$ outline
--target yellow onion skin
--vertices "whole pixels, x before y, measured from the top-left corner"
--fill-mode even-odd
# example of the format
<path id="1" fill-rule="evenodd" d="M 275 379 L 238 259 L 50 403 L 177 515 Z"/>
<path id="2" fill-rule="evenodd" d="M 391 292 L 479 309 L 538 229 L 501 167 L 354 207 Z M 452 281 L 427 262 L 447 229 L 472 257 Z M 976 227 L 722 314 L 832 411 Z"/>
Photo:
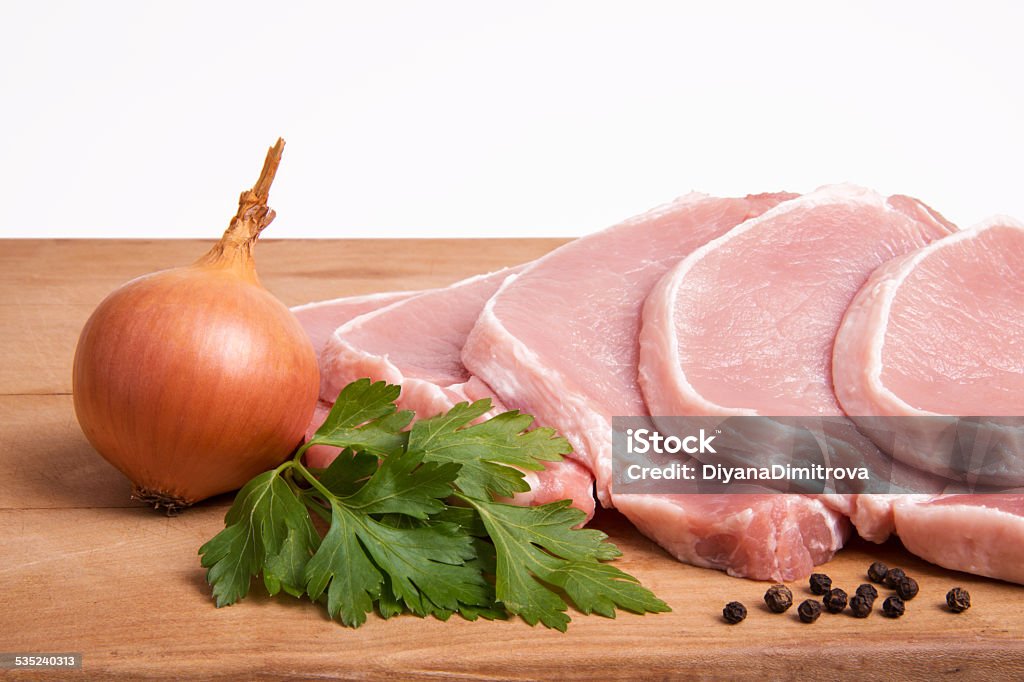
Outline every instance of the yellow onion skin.
<path id="1" fill-rule="evenodd" d="M 75 412 L 91 445 L 135 484 L 137 497 L 180 507 L 239 487 L 255 475 L 282 462 L 300 442 L 316 405 L 319 383 L 317 361 L 311 342 L 290 311 L 257 283 L 244 280 L 231 269 L 195 266 L 154 273 L 129 282 L 106 298 L 84 326 L 75 355 L 73 381 Z"/>
<path id="2" fill-rule="evenodd" d="M 313 414 L 319 390 L 319 373 L 313 345 L 293 314 L 258 282 L 252 251 L 260 232 L 275 218 L 266 201 L 285 143 L 280 140 L 269 152 L 257 185 L 240 196 L 238 213 L 218 243 L 193 265 L 158 272 L 130 281 L 104 299 L 90 317 L 80 334 L 73 365 L 73 396 L 76 415 L 86 437 L 96 450 L 134 483 L 133 496 L 173 512 L 213 495 L 237 489 L 257 474 L 281 463 L 300 443 Z"/>

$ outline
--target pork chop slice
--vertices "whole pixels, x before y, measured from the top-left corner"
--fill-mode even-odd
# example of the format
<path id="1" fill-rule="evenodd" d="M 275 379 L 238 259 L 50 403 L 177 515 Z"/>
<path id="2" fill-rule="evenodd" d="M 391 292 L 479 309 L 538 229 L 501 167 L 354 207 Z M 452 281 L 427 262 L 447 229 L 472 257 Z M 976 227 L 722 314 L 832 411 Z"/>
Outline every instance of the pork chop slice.
<path id="1" fill-rule="evenodd" d="M 905 446 L 892 454 L 924 468 L 953 477 L 967 473 L 976 480 L 1020 486 L 1024 472 L 1024 438 L 1020 418 L 1024 413 L 1024 224 L 1002 216 L 935 242 L 878 268 L 853 300 L 836 337 L 833 366 L 836 393 L 843 408 L 869 430 L 876 416 L 900 418 Z M 945 567 L 1024 583 L 1024 494 L 949 495 L 927 501 L 900 498 L 889 501 L 895 529 L 909 551 Z M 982 444 L 983 457 L 965 461 L 967 469 L 950 468 L 947 422 L 959 416 L 1003 416 L 1008 419 L 967 421 L 974 444 Z"/>
<path id="2" fill-rule="evenodd" d="M 319 361 L 325 342 L 338 327 L 359 316 L 401 300 L 417 295 L 420 291 L 398 291 L 343 297 L 295 306 L 290 308 L 311 340 Z M 334 399 L 327 401 L 320 398 L 305 434 L 308 440 L 325 420 L 333 405 Z M 310 448 L 306 454 L 306 461 L 320 466 L 333 460 L 339 449 L 317 445 Z"/>
<path id="3" fill-rule="evenodd" d="M 841 185 L 826 187 L 775 207 L 694 251 L 662 278 L 645 302 L 640 340 L 640 384 L 652 415 L 795 416 L 843 415 L 832 388 L 832 345 L 843 314 L 861 285 L 878 265 L 951 233 L 956 228 L 922 203 L 905 196 L 884 197 L 863 188 Z M 851 516 L 864 535 L 880 541 L 892 531 L 890 507 L 856 504 L 856 499 L 842 496 L 823 496 L 818 500 Z M 889 461 L 868 439 L 851 426 L 833 446 L 851 465 L 866 457 L 876 462 Z M 764 443 L 764 457 L 783 456 L 781 437 L 778 453 L 771 443 Z"/>
<path id="4" fill-rule="evenodd" d="M 1024 432 L 1019 417 L 1024 414 L 1024 225 L 1009 218 L 995 218 L 973 229 L 957 233 L 877 268 L 849 307 L 835 340 L 833 373 L 837 396 L 844 409 L 871 434 L 873 423 L 892 424 L 902 437 L 892 456 L 917 467 L 956 479 L 970 475 L 973 481 L 1002 486 L 1024 486 Z M 965 434 L 979 448 L 973 460 L 950 461 L 952 436 L 962 440 Z M 957 432 L 947 428 L 956 422 Z"/>
<path id="5" fill-rule="evenodd" d="M 465 279 L 448 287 L 426 291 L 351 319 L 337 328 L 325 343 L 320 356 L 322 403 L 331 403 L 343 387 L 352 381 L 365 377 L 401 385 L 399 408 L 413 410 L 421 419 L 448 411 L 456 403 L 490 398 L 493 404 L 492 415 L 505 411 L 506 407 L 484 382 L 472 375 L 462 363 L 460 356 L 464 342 L 485 303 L 504 280 L 518 269 L 506 269 L 497 272 Z M 590 518 L 594 513 L 593 478 L 589 471 L 575 460 L 546 463 L 544 471 L 524 471 L 531 490 L 516 496 L 514 503 L 524 506 L 569 499 Z M 330 457 L 311 458 L 313 466 L 326 466 L 336 453 L 330 453 Z M 537 425 L 545 424 L 538 417 Z"/>
<path id="6" fill-rule="evenodd" d="M 886 199 L 869 190 L 847 185 L 829 186 L 783 204 L 695 250 L 660 281 L 645 303 L 640 341 L 640 385 L 653 415 L 842 415 L 832 384 L 833 341 L 843 315 L 860 287 L 880 264 L 950 234 L 955 228 L 918 201 L 900 195 Z"/>
<path id="7" fill-rule="evenodd" d="M 399 407 L 413 410 L 421 417 L 430 417 L 448 410 L 454 403 L 493 396 L 486 386 L 463 366 L 460 355 L 463 343 L 485 302 L 514 270 L 506 269 L 485 275 L 471 277 L 446 287 L 427 291 L 352 319 L 335 329 L 325 343 L 320 356 L 322 399 L 332 401 L 344 386 L 357 379 L 365 377 L 402 385 Z"/>
<path id="8" fill-rule="evenodd" d="M 693 193 L 669 204 L 600 232 L 573 241 L 538 259 L 505 284 L 487 303 L 467 339 L 461 356 L 467 369 L 491 386 L 506 404 L 534 415 L 542 422 L 554 427 L 572 443 L 575 456 L 588 466 L 596 478 L 598 498 L 604 506 L 612 506 L 611 417 L 648 414 L 637 382 L 638 336 L 642 302 L 663 273 L 692 250 L 793 195 L 775 193 L 726 200 Z"/>
<path id="9" fill-rule="evenodd" d="M 693 193 L 669 205 L 571 243 L 538 260 L 505 285 L 486 306 L 463 351 L 464 364 L 488 382 L 508 404 L 537 415 L 568 437 L 579 455 L 596 475 L 601 503 L 616 507 L 641 530 L 682 561 L 759 579 L 796 579 L 828 559 L 845 538 L 849 528 L 844 518 L 818 501 L 807 497 L 744 496 L 616 494 L 611 489 L 612 416 L 648 414 L 637 381 L 638 341 L 641 308 L 650 289 L 677 261 L 712 238 L 796 195 L 773 194 L 726 200 Z"/>
<path id="10" fill-rule="evenodd" d="M 319 357 L 325 343 L 330 336 L 339 326 L 360 315 L 421 293 L 417 291 L 398 291 L 337 298 L 295 306 L 290 309 L 302 325 Z"/>
<path id="11" fill-rule="evenodd" d="M 976 495 L 947 495 L 923 502 L 911 499 L 900 499 L 895 502 L 892 511 L 897 532 L 904 546 L 915 555 L 942 567 L 1024 584 L 1024 492 L 1018 489 L 1016 493 Z"/>
<path id="12" fill-rule="evenodd" d="M 850 415 L 1024 415 L 1024 224 L 1004 216 L 934 242 L 877 269 L 849 307 L 835 341 L 834 381 L 839 402 Z"/>
<path id="13" fill-rule="evenodd" d="M 766 494 L 630 494 L 614 496 L 618 507 L 638 529 L 682 562 L 720 570 L 735 576 L 776 582 L 797 580 L 808 576 L 814 567 L 828 561 L 845 542 L 849 534 L 849 525 L 844 517 L 817 499 L 800 495 Z"/>

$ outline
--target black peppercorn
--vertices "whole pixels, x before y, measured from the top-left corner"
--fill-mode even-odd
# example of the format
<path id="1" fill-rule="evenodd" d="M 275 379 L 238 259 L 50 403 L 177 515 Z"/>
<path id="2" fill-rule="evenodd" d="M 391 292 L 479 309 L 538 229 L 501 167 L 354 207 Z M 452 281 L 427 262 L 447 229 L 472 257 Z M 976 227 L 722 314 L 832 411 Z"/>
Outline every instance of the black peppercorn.
<path id="1" fill-rule="evenodd" d="M 769 588 L 763 597 L 768 609 L 775 613 L 783 613 L 791 607 L 793 602 L 793 598 L 791 590 L 783 584 L 776 584 Z"/>
<path id="2" fill-rule="evenodd" d="M 883 611 L 885 615 L 891 618 L 897 618 L 903 615 L 905 611 L 905 605 L 903 600 L 898 596 L 893 596 L 887 597 L 883 604 Z"/>
<path id="3" fill-rule="evenodd" d="M 874 602 L 878 595 L 877 589 L 872 584 L 861 584 L 856 591 L 856 595 L 864 597 L 870 605 Z M 852 600 L 851 605 L 852 607 Z"/>
<path id="4" fill-rule="evenodd" d="M 805 623 L 812 623 L 817 620 L 821 612 L 821 603 L 815 600 L 808 599 L 802 602 L 798 607 L 798 614 L 801 621 Z"/>
<path id="5" fill-rule="evenodd" d="M 810 576 L 809 583 L 809 587 L 812 594 L 819 595 L 823 595 L 828 592 L 831 588 L 832 583 L 831 579 L 828 575 L 820 573 L 815 573 Z"/>
<path id="6" fill-rule="evenodd" d="M 858 618 L 866 618 L 871 612 L 873 604 L 873 600 L 868 598 L 866 594 L 862 594 L 859 592 L 851 599 L 849 604 L 852 614 Z"/>
<path id="7" fill-rule="evenodd" d="M 903 569 L 897 568 L 893 568 L 888 570 L 883 581 L 884 586 L 889 589 L 896 589 L 900 581 L 907 577 Z"/>
<path id="8" fill-rule="evenodd" d="M 913 599 L 919 593 L 919 586 L 915 579 L 910 577 L 906 577 L 899 582 L 896 589 L 898 596 L 905 601 Z"/>
<path id="9" fill-rule="evenodd" d="M 726 621 L 731 624 L 735 624 L 740 622 L 746 618 L 747 614 L 747 609 L 742 603 L 733 601 L 727 604 L 723 609 L 723 616 Z"/>
<path id="10" fill-rule="evenodd" d="M 889 569 L 884 563 L 875 561 L 877 562 L 872 563 L 868 570 L 868 576 L 871 581 L 880 584 L 884 581 Z"/>
<path id="11" fill-rule="evenodd" d="M 948 592 L 946 596 L 946 601 L 950 610 L 956 613 L 962 612 L 970 608 L 971 604 L 970 596 L 967 590 L 960 587 L 955 587 Z"/>
<path id="12" fill-rule="evenodd" d="M 840 613 L 847 605 L 848 596 L 845 591 L 839 588 L 832 588 L 825 596 L 823 600 L 825 608 L 831 613 Z"/>

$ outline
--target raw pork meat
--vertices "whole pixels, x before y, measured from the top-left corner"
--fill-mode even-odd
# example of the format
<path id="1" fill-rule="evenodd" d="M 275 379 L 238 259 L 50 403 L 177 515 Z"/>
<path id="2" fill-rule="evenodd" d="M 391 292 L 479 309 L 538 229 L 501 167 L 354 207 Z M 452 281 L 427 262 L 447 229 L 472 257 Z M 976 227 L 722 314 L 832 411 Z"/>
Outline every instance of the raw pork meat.
<path id="1" fill-rule="evenodd" d="M 807 577 L 814 567 L 828 561 L 847 539 L 849 528 L 844 517 L 816 499 L 799 495 L 771 494 L 682 494 L 676 495 L 631 494 L 614 496 L 617 505 L 637 528 L 681 561 L 695 565 L 722 570 L 732 575 L 760 580 L 789 581 Z"/>
<path id="2" fill-rule="evenodd" d="M 464 346 L 462 357 L 467 369 L 490 385 L 507 405 L 518 408 L 557 428 L 573 445 L 577 457 L 587 464 L 596 477 L 598 498 L 606 506 L 611 506 L 611 417 L 648 414 L 637 383 L 638 336 L 641 307 L 648 292 L 665 271 L 697 247 L 793 195 L 761 195 L 738 199 L 718 199 L 695 193 L 616 226 L 569 243 L 539 259 L 514 278 L 510 278 L 485 307 Z"/>
<path id="3" fill-rule="evenodd" d="M 950 495 L 923 502 L 907 499 L 898 500 L 893 507 L 896 531 L 905 547 L 911 552 L 931 562 L 947 568 L 1024 584 L 1024 494 L 988 494 L 984 495 Z"/>
<path id="4" fill-rule="evenodd" d="M 1024 415 L 1024 225 L 1009 218 L 998 218 L 978 227 L 952 235 L 878 268 L 851 304 L 835 341 L 834 377 L 836 393 L 846 413 L 853 415 Z"/>
<path id="5" fill-rule="evenodd" d="M 486 275 L 471 277 L 444 288 L 427 291 L 350 320 L 336 329 L 327 340 L 320 355 L 321 379 L 321 399 L 331 402 L 345 385 L 359 378 L 368 377 L 403 386 L 398 406 L 415 411 L 421 417 L 433 416 L 448 410 L 455 403 L 495 396 L 485 384 L 469 373 L 460 360 L 462 346 L 483 305 L 514 270 L 508 269 Z M 496 403 L 496 410 L 505 411 L 501 403 Z"/>
<path id="6" fill-rule="evenodd" d="M 640 380 L 648 406 L 655 415 L 786 415 L 805 416 L 843 414 L 832 388 L 831 370 L 833 343 L 842 315 L 871 272 L 882 263 L 951 233 L 954 228 L 925 206 L 907 197 L 885 198 L 854 186 L 831 186 L 783 204 L 694 251 L 660 281 L 645 304 L 641 344 Z"/>
<path id="7" fill-rule="evenodd" d="M 847 312 L 835 342 L 833 372 L 837 396 L 844 409 L 872 436 L 876 422 L 898 435 L 892 454 L 899 460 L 942 476 L 994 485 L 1024 486 L 1024 432 L 1018 419 L 953 419 L 958 415 L 1024 416 L 1024 225 L 1007 218 L 998 218 L 971 230 L 957 233 L 880 267 L 860 291 Z M 968 458 L 950 460 L 956 445 L 974 444 Z M 887 417 L 913 417 L 895 421 Z"/>
<path id="8" fill-rule="evenodd" d="M 325 342 L 338 327 L 356 317 L 376 309 L 421 293 L 414 291 L 401 291 L 339 298 L 296 306 L 291 309 L 305 330 L 311 341 L 319 359 Z M 316 431 L 326 418 L 333 404 L 333 397 L 329 402 L 321 398 L 316 406 L 311 422 L 306 431 L 307 440 Z M 322 446 L 313 446 L 307 451 L 306 460 L 319 466 L 324 462 L 330 462 L 337 454 L 339 449 Z"/>
<path id="9" fill-rule="evenodd" d="M 645 303 L 640 341 L 640 382 L 653 415 L 843 415 L 832 389 L 831 363 L 833 340 L 846 307 L 872 271 L 882 263 L 951 233 L 955 228 L 928 207 L 908 197 L 896 196 L 886 199 L 870 191 L 851 186 L 832 186 L 784 203 L 692 252 L 659 282 Z M 819 499 L 849 514 L 864 527 L 862 534 L 881 540 L 891 531 L 891 510 L 864 505 L 858 511 L 855 499 L 825 495 Z M 867 438 L 851 427 L 835 447 L 848 458 L 883 457 Z"/>
<path id="10" fill-rule="evenodd" d="M 997 218 L 977 227 L 945 238 L 876 269 L 848 310 L 836 338 L 833 367 L 836 394 L 845 410 L 870 428 L 872 416 L 920 417 L 901 421 L 912 431 L 904 434 L 908 447 L 893 454 L 940 473 L 955 474 L 929 454 L 951 452 L 951 444 L 942 440 L 944 415 L 1024 415 L 1024 225 L 1009 218 Z M 1024 583 L 1024 494 L 949 495 L 928 501 L 906 498 L 888 499 L 897 535 L 911 552 L 945 567 Z M 1017 419 L 1015 427 L 977 425 L 988 457 L 971 471 L 980 480 L 1019 482 L 1024 469 L 1021 428 Z"/>
<path id="11" fill-rule="evenodd" d="M 642 303 L 653 284 L 683 256 L 738 224 L 795 195 L 776 194 L 726 200 L 693 193 L 668 206 L 559 248 L 507 282 L 487 304 L 462 353 L 467 367 L 490 384 L 508 405 L 519 407 L 555 427 L 572 442 L 577 453 L 595 472 L 601 503 L 619 508 L 639 529 L 683 561 L 757 579 L 791 580 L 808 574 L 813 566 L 827 560 L 846 538 L 846 520 L 819 501 L 804 497 L 623 494 L 611 492 L 611 416 L 648 414 L 637 383 L 638 336 Z"/>
<path id="12" fill-rule="evenodd" d="M 422 292 L 401 291 L 340 298 L 296 306 L 291 309 L 302 325 L 310 339 L 319 357 L 325 343 L 330 336 L 337 328 L 355 317 Z"/>
<path id="13" fill-rule="evenodd" d="M 490 398 L 494 404 L 493 414 L 505 411 L 505 407 L 485 383 L 470 374 L 462 364 L 460 355 L 464 341 L 485 302 L 508 276 L 514 273 L 513 269 L 470 278 L 445 288 L 427 291 L 352 319 L 338 328 L 328 339 L 321 353 L 321 399 L 329 403 L 347 383 L 363 377 L 402 385 L 399 408 L 414 410 L 419 417 L 432 416 L 446 411 L 459 402 Z M 573 459 L 548 463 L 542 472 L 524 472 L 532 490 L 516 496 L 515 504 L 526 505 L 569 499 L 590 518 L 594 512 L 593 478 L 587 469 Z M 328 462 L 317 460 L 314 466 L 323 466 Z"/>

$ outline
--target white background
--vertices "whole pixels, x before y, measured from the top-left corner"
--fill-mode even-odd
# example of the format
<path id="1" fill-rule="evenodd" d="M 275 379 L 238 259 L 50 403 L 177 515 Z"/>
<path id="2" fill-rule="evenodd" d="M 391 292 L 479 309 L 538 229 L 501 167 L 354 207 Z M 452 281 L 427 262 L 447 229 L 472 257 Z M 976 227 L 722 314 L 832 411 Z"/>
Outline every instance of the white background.
<path id="1" fill-rule="evenodd" d="M 1024 219 L 1024 3 L 620 2 L 287 2 L 0 2 L 0 236 L 217 236 L 233 213 L 238 193 L 254 182 L 266 149 L 279 134 L 289 143 L 271 200 L 279 216 L 267 237 L 300 237 L 577 235 L 598 229 L 693 189 L 724 195 L 776 190 L 808 191 L 822 184 L 846 180 L 919 197 L 964 227 L 997 211 Z"/>

